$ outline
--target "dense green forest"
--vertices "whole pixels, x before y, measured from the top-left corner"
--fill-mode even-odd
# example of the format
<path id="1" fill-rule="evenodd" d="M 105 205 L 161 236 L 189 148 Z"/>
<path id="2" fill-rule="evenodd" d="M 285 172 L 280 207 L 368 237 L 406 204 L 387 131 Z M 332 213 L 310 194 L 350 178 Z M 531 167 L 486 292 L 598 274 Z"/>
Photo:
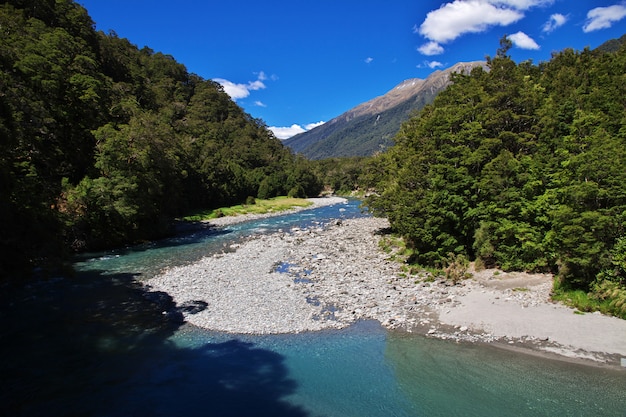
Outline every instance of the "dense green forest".
<path id="1" fill-rule="evenodd" d="M 58 263 L 74 250 L 96 249 L 161 236 L 168 231 L 172 218 L 197 208 L 212 208 L 245 201 L 248 196 L 264 198 L 289 194 L 300 196 L 317 195 L 322 188 L 308 161 L 293 155 L 266 127 L 262 121 L 253 119 L 234 103 L 218 84 L 190 73 L 170 56 L 146 48 L 140 49 L 113 33 L 97 32 L 86 10 L 72 0 L 14 0 L 0 4 L 0 216 L 1 275 L 39 265 Z"/>
<path id="2" fill-rule="evenodd" d="M 469 258 L 485 266 L 505 269 L 554 272 L 557 276 L 557 291 L 583 291 L 604 306 L 604 310 L 626 318 L 626 50 L 622 40 L 596 50 L 563 50 L 546 63 L 514 62 L 507 54 L 511 44 L 505 37 L 495 57 L 488 59 L 488 69 L 475 68 L 470 75 L 454 74 L 452 86 L 438 95 L 434 102 L 404 124 L 388 151 L 375 157 L 310 161 L 291 153 L 265 126 L 238 107 L 217 83 L 192 74 L 170 56 L 134 45 L 113 33 L 97 32 L 86 10 L 72 0 L 14 0 L 0 4 L 0 252 L 0 276 L 56 266 L 75 251 L 99 249 L 167 235 L 175 217 L 197 209 L 209 209 L 277 195 L 316 196 L 323 186 L 343 193 L 366 186 L 375 191 L 365 202 L 375 214 L 386 216 L 413 251 L 412 260 L 423 265 L 443 266 L 454 259 Z"/>
<path id="3" fill-rule="evenodd" d="M 394 230 L 405 238 L 413 251 L 413 260 L 423 265 L 441 265 L 459 257 L 476 260 L 479 264 L 511 270 L 544 271 L 557 273 L 557 289 L 587 291 L 613 313 L 626 317 L 626 48 L 622 45 L 617 52 L 566 50 L 554 55 L 550 61 L 536 65 L 529 62 L 515 63 L 508 55 L 510 41 L 504 37 L 496 56 L 488 59 L 488 69 L 477 68 L 469 75 L 454 75 L 454 84 L 440 95 L 416 117 L 405 123 L 395 139 L 396 145 L 373 161 L 368 169 L 369 183 L 378 191 L 368 199 L 368 205 L 375 213 L 389 217 Z"/>
<path id="4" fill-rule="evenodd" d="M 326 191 L 342 195 L 350 195 L 356 192 L 363 191 L 362 185 L 362 176 L 367 163 L 371 159 L 368 157 L 336 157 L 312 161 L 312 166 L 316 175 L 324 185 Z"/>

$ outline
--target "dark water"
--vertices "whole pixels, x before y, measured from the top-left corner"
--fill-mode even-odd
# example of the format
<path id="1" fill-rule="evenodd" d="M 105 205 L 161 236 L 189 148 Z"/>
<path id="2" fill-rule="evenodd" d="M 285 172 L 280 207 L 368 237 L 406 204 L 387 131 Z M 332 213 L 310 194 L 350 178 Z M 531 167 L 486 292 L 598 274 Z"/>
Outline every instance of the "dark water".
<path id="1" fill-rule="evenodd" d="M 123 250 L 98 254 L 77 261 L 78 274 L 20 288 L 3 288 L 0 297 L 0 416 L 390 416 L 626 416 L 626 370 L 605 369 L 522 355 L 488 346 L 461 344 L 387 332 L 376 322 L 361 322 L 347 329 L 291 335 L 263 336 L 230 335 L 206 331 L 183 323 L 181 306 L 176 306 L 167 294 L 149 291 L 140 282 L 164 267 L 190 262 L 212 251 L 228 250 L 231 243 L 254 233 L 324 224 L 333 218 L 361 216 L 357 201 L 351 203 L 277 218 L 237 225 L 224 230 L 203 229 L 172 239 Z"/>

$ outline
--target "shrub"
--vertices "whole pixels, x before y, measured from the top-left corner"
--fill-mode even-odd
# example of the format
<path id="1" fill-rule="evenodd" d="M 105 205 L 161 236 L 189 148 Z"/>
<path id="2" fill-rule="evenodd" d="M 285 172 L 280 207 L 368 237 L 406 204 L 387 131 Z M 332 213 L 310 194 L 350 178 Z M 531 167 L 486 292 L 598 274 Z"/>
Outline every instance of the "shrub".
<path id="1" fill-rule="evenodd" d="M 603 280 L 594 284 L 589 295 L 591 299 L 596 300 L 603 305 L 602 312 L 626 319 L 626 288 L 621 286 L 616 282 L 607 280 Z"/>
<path id="2" fill-rule="evenodd" d="M 288 197 L 293 198 L 306 198 L 306 194 L 303 187 L 301 185 L 297 185 L 290 189 L 288 193 Z"/>
<path id="3" fill-rule="evenodd" d="M 444 269 L 446 279 L 451 280 L 455 285 L 460 281 L 471 277 L 471 275 L 468 271 L 469 263 L 468 259 L 462 254 L 457 254 L 449 253 L 446 262 L 447 265 Z"/>

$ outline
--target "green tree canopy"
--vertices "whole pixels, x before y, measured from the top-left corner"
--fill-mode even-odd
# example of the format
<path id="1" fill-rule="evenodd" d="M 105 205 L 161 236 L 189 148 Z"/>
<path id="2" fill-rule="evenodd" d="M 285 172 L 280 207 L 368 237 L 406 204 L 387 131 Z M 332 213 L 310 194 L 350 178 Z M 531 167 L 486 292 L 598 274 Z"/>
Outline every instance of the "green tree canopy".
<path id="1" fill-rule="evenodd" d="M 496 57 L 488 59 L 488 70 L 476 69 L 469 75 L 454 75 L 454 83 L 416 117 L 405 123 L 395 140 L 396 145 L 375 160 L 369 182 L 378 192 L 367 200 L 373 212 L 390 217 L 391 225 L 415 249 L 415 259 L 422 264 L 443 264 L 449 253 L 464 255 L 507 270 L 556 271 L 563 283 L 574 288 L 589 289 L 601 271 L 612 268 L 615 261 L 615 243 L 623 239 L 626 210 L 626 150 L 624 122 L 626 118 L 625 47 L 611 53 L 586 50 L 579 52 L 567 50 L 553 56 L 552 61 L 535 66 L 528 62 L 517 64 L 507 55 L 508 47 L 504 41 Z"/>
<path id="2" fill-rule="evenodd" d="M 140 49 L 115 34 L 95 31 L 93 22 L 84 8 L 72 0 L 14 0 L 0 4 L 0 182 L 0 251 L 8 255 L 0 266 L 0 274 L 60 259 L 71 249 L 95 249 L 163 235 L 173 217 L 195 208 L 212 208 L 242 202 L 261 191 L 268 196 L 285 195 L 292 189 L 299 195 L 317 195 L 322 188 L 311 166 L 291 153 L 267 128 L 264 123 L 249 116 L 214 82 L 190 73 L 170 56 L 146 48 Z"/>

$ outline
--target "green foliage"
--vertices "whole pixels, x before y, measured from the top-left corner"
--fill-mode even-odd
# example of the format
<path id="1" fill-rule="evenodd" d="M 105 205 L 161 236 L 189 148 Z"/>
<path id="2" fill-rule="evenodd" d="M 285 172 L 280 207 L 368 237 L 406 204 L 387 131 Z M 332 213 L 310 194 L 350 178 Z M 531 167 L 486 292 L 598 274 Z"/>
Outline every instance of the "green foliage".
<path id="1" fill-rule="evenodd" d="M 601 309 L 605 313 L 626 319 L 626 288 L 617 282 L 606 280 L 597 282 L 593 285 L 592 290 L 589 295 L 591 299 L 597 300 L 599 304 L 605 307 Z"/>
<path id="2" fill-rule="evenodd" d="M 610 253 L 610 265 L 602 271 L 600 279 L 623 283 L 626 282 L 626 236 L 622 236 L 617 239 Z"/>
<path id="3" fill-rule="evenodd" d="M 366 175 L 370 172 L 367 168 L 367 164 L 370 158 L 366 157 L 353 157 L 349 158 L 331 158 L 314 161 L 311 162 L 312 168 L 316 175 L 324 185 L 326 189 L 340 195 L 347 195 L 354 191 L 364 191 L 362 188 L 362 176 Z"/>
<path id="4" fill-rule="evenodd" d="M 305 198 L 306 196 L 304 189 L 301 185 L 296 185 L 290 189 L 288 193 L 288 197 L 293 198 Z"/>
<path id="5" fill-rule="evenodd" d="M 307 207 L 313 203 L 305 199 L 286 197 L 283 196 L 270 199 L 255 199 L 254 204 L 237 205 L 228 207 L 222 207 L 217 209 L 196 211 L 192 214 L 185 215 L 181 220 L 190 221 L 202 221 L 225 216 L 233 216 L 249 214 L 261 214 L 284 211 L 292 209 L 296 207 Z"/>
<path id="6" fill-rule="evenodd" d="M 365 111 L 359 107 L 352 110 L 316 128 L 298 135 L 285 141 L 287 146 L 313 160 L 362 157 L 375 155 L 385 151 L 393 144 L 393 140 L 403 123 L 428 104 L 432 103 L 435 97 L 445 87 L 446 83 L 434 79 L 425 81 L 421 89 L 398 103 L 397 96 L 390 99 L 395 103 L 392 107 L 384 108 L 389 104 L 383 104 L 384 111 L 378 104 L 373 106 L 379 109 L 375 112 Z M 436 79 L 439 75 L 433 74 Z"/>
<path id="7" fill-rule="evenodd" d="M 557 281 L 553 292 L 553 299 L 557 300 L 577 309 L 581 312 L 591 312 L 598 311 L 604 314 L 611 315 L 626 319 L 626 288 L 618 283 L 608 280 L 599 280 L 591 286 L 590 291 L 586 291 L 581 289 L 574 289 L 564 286 Z"/>
<path id="8" fill-rule="evenodd" d="M 444 269 L 446 279 L 450 280 L 455 285 L 460 282 L 460 281 L 471 277 L 471 275 L 468 271 L 469 265 L 469 261 L 464 255 L 460 254 L 456 254 L 450 253 L 446 261 L 446 265 Z"/>
<path id="9" fill-rule="evenodd" d="M 63 259 L 67 249 L 96 249 L 161 236 L 168 232 L 172 218 L 193 209 L 215 208 L 244 202 L 250 196 L 272 197 L 286 194 L 291 190 L 301 196 L 315 196 L 321 191 L 321 184 L 308 161 L 294 155 L 277 140 L 263 122 L 252 118 L 233 102 L 218 84 L 191 74 L 170 56 L 146 48 L 140 49 L 113 33 L 97 32 L 85 9 L 72 0 L 15 0 L 0 4 L 0 144 L 0 214 L 4 220 L 0 228 L 0 250 L 7 255 L 0 266 L 0 274 Z"/>
<path id="10" fill-rule="evenodd" d="M 489 71 L 477 68 L 469 75 L 455 75 L 453 84 L 418 115 L 404 124 L 395 139 L 396 145 L 370 163 L 369 173 L 361 178 L 377 192 L 367 199 L 367 204 L 374 213 L 388 217 L 395 232 L 403 236 L 414 251 L 413 260 L 424 265 L 445 265 L 450 256 L 464 256 L 486 266 L 514 270 L 557 272 L 561 291 L 582 291 L 586 299 L 604 299 L 607 284 L 595 284 L 598 275 L 624 289 L 624 232 L 626 208 L 626 140 L 623 70 L 626 65 L 626 46 L 613 53 L 586 50 L 581 52 L 567 50 L 555 55 L 550 62 L 535 66 L 530 63 L 515 64 L 506 54 L 511 44 L 504 41 L 495 58 L 488 59 Z"/>

